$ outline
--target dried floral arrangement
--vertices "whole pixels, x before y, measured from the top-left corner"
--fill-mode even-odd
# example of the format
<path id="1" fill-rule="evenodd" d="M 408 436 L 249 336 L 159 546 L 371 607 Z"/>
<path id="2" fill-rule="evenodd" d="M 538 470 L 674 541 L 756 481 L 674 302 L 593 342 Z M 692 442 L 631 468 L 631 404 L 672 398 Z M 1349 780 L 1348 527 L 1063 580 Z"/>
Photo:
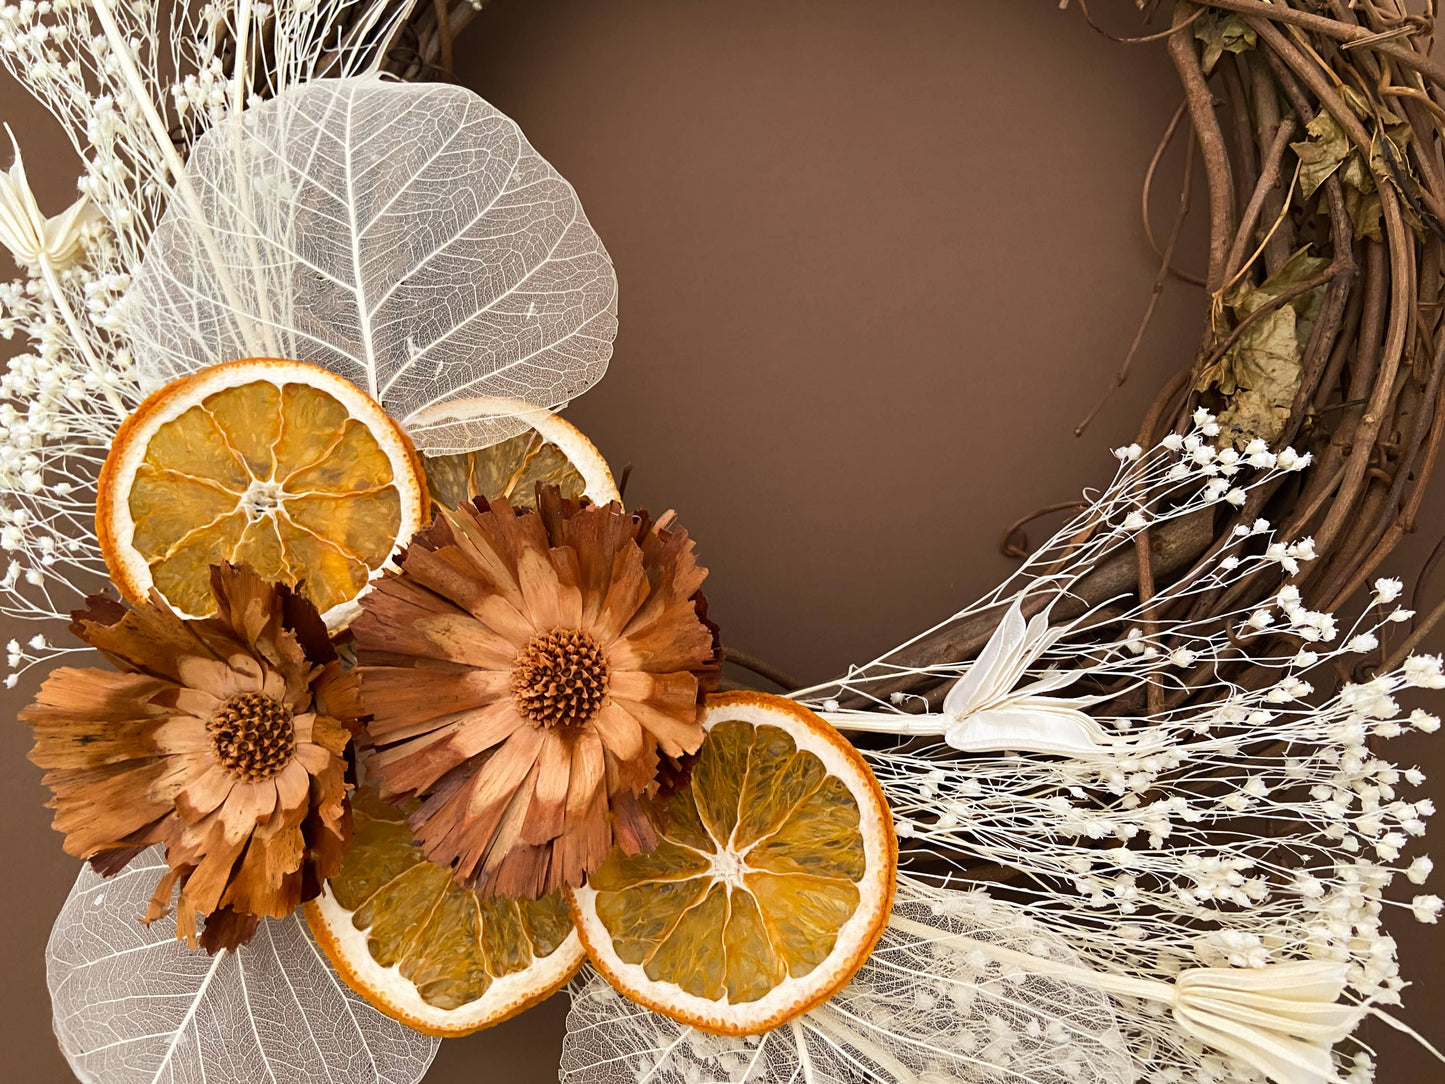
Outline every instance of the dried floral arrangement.
<path id="1" fill-rule="evenodd" d="M 563 1081 L 1368 1082 L 1375 1068 L 1353 1031 L 1403 989 L 1385 907 L 1436 922 L 1441 899 L 1393 885 L 1428 881 L 1430 860 L 1400 858 L 1432 812 L 1418 771 L 1383 759 L 1381 741 L 1440 720 L 1399 703 L 1402 690 L 1445 688 L 1442 660 L 1416 651 L 1443 614 L 1377 572 L 1416 516 L 1445 428 L 1440 291 L 1445 270 L 1445 70 L 1429 58 L 1434 22 L 1391 1 L 1175 3 L 1167 26 L 1129 41 L 1168 49 L 1184 95 L 1148 175 L 1175 139 L 1188 144 L 1179 219 L 1161 243 L 1154 299 L 1170 276 L 1195 165 L 1208 181 L 1210 323 L 1102 487 L 1038 548 L 1011 530 L 1020 570 L 988 595 L 835 682 L 782 695 L 717 689 L 725 652 L 707 612 L 695 544 L 671 517 L 626 510 L 603 457 L 553 411 L 602 377 L 616 327 L 616 279 L 575 194 L 504 115 L 442 77 L 475 6 L 362 0 L 239 0 L 166 8 L 119 0 L 0 0 L 0 58 L 64 124 L 85 164 L 78 201 L 54 219 L 39 212 L 19 152 L 0 184 L 0 238 L 28 275 L 0 288 L 0 333 L 30 341 L 0 379 L 1 613 L 41 622 L 7 664 L 49 671 L 28 722 L 67 852 L 87 860 L 46 952 L 58 1041 L 81 1080 L 417 1081 L 440 1041 L 520 1013 L 571 982 Z"/>

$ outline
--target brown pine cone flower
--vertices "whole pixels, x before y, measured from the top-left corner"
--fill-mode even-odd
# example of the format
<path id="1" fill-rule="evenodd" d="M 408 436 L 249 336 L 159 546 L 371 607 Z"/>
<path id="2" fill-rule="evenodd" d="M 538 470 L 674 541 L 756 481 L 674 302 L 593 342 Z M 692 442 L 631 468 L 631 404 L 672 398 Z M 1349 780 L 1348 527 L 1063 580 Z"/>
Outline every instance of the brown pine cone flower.
<path id="1" fill-rule="evenodd" d="M 456 878 L 485 894 L 535 898 L 563 886 L 581 884 L 617 843 L 631 854 L 657 845 L 649 798 L 657 793 L 659 770 L 696 751 L 704 735 L 698 721 L 702 697 L 718 683 L 720 648 L 699 588 L 705 577 L 686 533 L 614 505 L 592 506 L 562 498 L 555 487 L 538 487 L 538 510 L 520 510 L 501 499 L 442 512 L 431 528 L 416 535 L 400 564 L 360 601 L 364 612 L 353 622 L 362 704 L 374 750 L 363 756 L 363 768 L 389 798 L 421 794 L 425 801 L 409 822 L 429 859 L 453 867 Z"/>
<path id="2" fill-rule="evenodd" d="M 338 869 L 351 835 L 344 754 L 356 716 L 333 644 L 313 605 L 286 587 L 267 583 L 250 569 L 221 565 L 210 576 L 219 612 L 206 620 L 181 620 L 154 593 L 150 602 L 131 608 L 99 596 L 74 615 L 72 631 L 122 670 L 59 668 L 45 681 L 35 702 L 19 714 L 35 731 L 31 760 L 47 770 L 43 780 L 53 791 L 54 827 L 65 834 L 65 850 L 110 875 L 148 845 L 164 843 L 170 871 L 160 880 L 144 920 L 148 924 L 166 913 L 177 884 L 176 935 L 196 946 L 198 913 L 206 918 L 201 944 L 212 952 L 249 941 L 263 916 L 282 917 L 319 892 L 322 882 Z"/>

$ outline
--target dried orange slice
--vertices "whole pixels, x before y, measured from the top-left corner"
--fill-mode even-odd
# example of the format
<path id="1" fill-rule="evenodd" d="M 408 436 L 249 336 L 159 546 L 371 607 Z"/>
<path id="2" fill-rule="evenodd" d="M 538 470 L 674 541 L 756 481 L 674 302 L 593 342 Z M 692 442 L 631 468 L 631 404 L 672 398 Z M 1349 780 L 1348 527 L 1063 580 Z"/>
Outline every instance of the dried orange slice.
<path id="1" fill-rule="evenodd" d="M 536 901 L 481 897 L 455 883 L 448 868 L 426 861 L 405 823 L 407 811 L 381 801 L 373 788 L 363 787 L 352 794 L 353 842 L 340 870 L 305 908 L 310 929 L 343 979 L 377 1009 L 428 1035 L 459 1036 L 496 1024 L 543 1000 L 567 982 L 586 958 L 560 892 Z"/>
<path id="2" fill-rule="evenodd" d="M 312 601 L 334 624 L 397 547 L 423 526 L 428 503 L 417 457 L 408 438 L 374 401 L 348 381 L 320 367 L 296 361 L 251 359 L 204 368 L 162 387 L 145 400 L 119 429 L 98 480 L 97 533 L 112 579 L 127 598 L 142 599 L 154 587 L 184 616 L 203 617 L 213 610 L 208 568 L 222 559 L 251 565 L 265 578 L 304 586 Z"/>
<path id="3" fill-rule="evenodd" d="M 629 857 L 616 850 L 569 899 L 578 930 L 593 964 L 625 997 L 701 1030 L 728 1035 L 760 1034 L 815 1006 L 842 988 L 867 958 L 888 920 L 896 881 L 897 847 L 888 805 L 871 771 L 856 750 L 826 722 L 793 701 L 763 694 L 733 693 L 710 697 L 702 722 L 707 731 L 688 785 L 669 800 L 669 824 L 656 851 Z"/>
<path id="4" fill-rule="evenodd" d="M 491 414 L 520 417 L 531 426 L 527 431 L 489 447 L 469 452 L 439 456 L 421 455 L 431 496 L 438 505 L 453 509 L 476 496 L 505 498 L 515 507 L 532 507 L 535 503 L 535 490 L 537 483 L 556 484 L 565 498 L 585 497 L 597 505 L 621 499 L 606 460 L 586 436 L 563 418 L 535 405 L 514 399 L 491 397 L 465 401 L 471 416 Z"/>

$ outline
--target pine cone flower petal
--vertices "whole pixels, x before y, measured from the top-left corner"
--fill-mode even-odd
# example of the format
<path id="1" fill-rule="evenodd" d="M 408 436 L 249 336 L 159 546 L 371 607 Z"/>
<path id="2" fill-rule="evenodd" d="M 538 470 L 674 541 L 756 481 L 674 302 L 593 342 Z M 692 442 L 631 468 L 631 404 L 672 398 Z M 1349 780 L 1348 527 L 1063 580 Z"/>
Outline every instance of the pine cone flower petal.
<path id="1" fill-rule="evenodd" d="M 699 588 L 705 577 L 685 531 L 667 529 L 644 514 L 563 499 L 554 487 L 541 487 L 536 511 L 514 509 L 504 499 L 442 512 L 431 528 L 415 536 L 400 565 L 361 600 L 362 613 L 353 624 L 359 666 L 348 678 L 357 680 L 371 744 L 363 766 L 389 798 L 416 794 L 426 799 L 409 822 L 430 860 L 453 866 L 456 878 L 487 894 L 534 897 L 584 880 L 616 844 L 633 853 L 656 845 L 649 800 L 658 790 L 660 765 L 671 771 L 700 745 L 699 704 L 717 682 L 721 652 Z"/>
<path id="2" fill-rule="evenodd" d="M 54 826 L 65 834 L 65 849 L 111 875 L 149 844 L 164 843 L 170 870 L 158 885 L 145 922 L 165 914 L 177 885 L 176 935 L 197 944 L 197 914 L 207 919 L 201 943 L 211 951 L 245 943 L 262 917 L 282 917 L 319 892 L 322 881 L 338 869 L 351 834 L 345 754 L 357 712 L 330 637 L 312 605 L 286 587 L 266 583 L 250 569 L 223 565 L 211 571 L 218 613 L 205 621 L 181 620 L 158 597 L 132 609 L 98 596 L 74 616 L 72 631 L 115 663 L 121 672 L 93 668 L 56 669 L 20 717 L 32 726 L 36 740 L 29 759 L 47 770 L 44 781 L 53 791 Z"/>

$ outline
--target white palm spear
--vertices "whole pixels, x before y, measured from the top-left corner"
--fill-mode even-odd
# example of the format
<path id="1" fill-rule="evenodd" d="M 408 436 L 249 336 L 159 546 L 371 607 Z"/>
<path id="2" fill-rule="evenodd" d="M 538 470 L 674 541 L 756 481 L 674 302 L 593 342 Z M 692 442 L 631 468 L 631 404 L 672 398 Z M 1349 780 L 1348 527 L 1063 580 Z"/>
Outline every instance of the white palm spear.
<path id="1" fill-rule="evenodd" d="M 1021 610 L 1026 594 L 1016 595 L 976 660 L 946 694 L 940 712 L 915 715 L 861 711 L 821 711 L 821 715 L 840 729 L 892 733 L 902 736 L 941 736 L 951 748 L 972 752 L 1025 752 L 1069 756 L 1087 756 L 1125 747 L 1121 740 L 1110 735 L 1081 708 L 1110 698 L 1100 696 L 1066 697 L 1052 696 L 1094 670 L 1048 670 L 1031 682 L 1021 684 L 1047 651 L 1072 631 L 1078 622 L 1050 625 L 1052 602 L 1026 621 Z"/>
<path id="2" fill-rule="evenodd" d="M 1112 743 L 1110 737 L 1080 707 L 1100 702 L 1104 697 L 1060 697 L 1049 695 L 1076 682 L 1089 671 L 1052 669 L 1031 683 L 1019 685 L 1045 652 L 1071 631 L 1072 625 L 1050 626 L 1051 605 L 1025 622 L 1021 608 L 1024 595 L 1014 600 L 976 662 L 946 695 L 941 708 L 946 719 L 944 739 L 949 746 L 964 751 L 1012 750 L 1067 755 L 1085 754 L 1105 749 Z"/>
<path id="3" fill-rule="evenodd" d="M 404 84 L 362 77 L 305 83 L 216 126 L 195 144 L 183 180 L 193 199 L 174 201 L 152 237 L 123 314 L 143 384 L 152 387 L 202 366 L 246 356 L 288 357 L 320 364 L 347 378 L 381 402 L 425 452 L 464 452 L 522 432 L 527 419 L 475 409 L 487 397 L 508 397 L 556 408 L 589 387 L 605 373 L 616 329 L 617 283 L 610 260 L 571 187 L 530 145 L 514 123 L 469 90 L 445 84 Z"/>
<path id="4" fill-rule="evenodd" d="M 20 149 L 10 126 L 6 123 L 5 128 L 14 155 L 8 172 L 0 174 L 0 244 L 7 248 L 20 265 L 37 270 L 42 275 L 64 270 L 81 255 L 83 233 L 94 217 L 94 210 L 86 196 L 81 196 L 59 215 L 48 218 L 41 212 L 29 183 Z"/>

